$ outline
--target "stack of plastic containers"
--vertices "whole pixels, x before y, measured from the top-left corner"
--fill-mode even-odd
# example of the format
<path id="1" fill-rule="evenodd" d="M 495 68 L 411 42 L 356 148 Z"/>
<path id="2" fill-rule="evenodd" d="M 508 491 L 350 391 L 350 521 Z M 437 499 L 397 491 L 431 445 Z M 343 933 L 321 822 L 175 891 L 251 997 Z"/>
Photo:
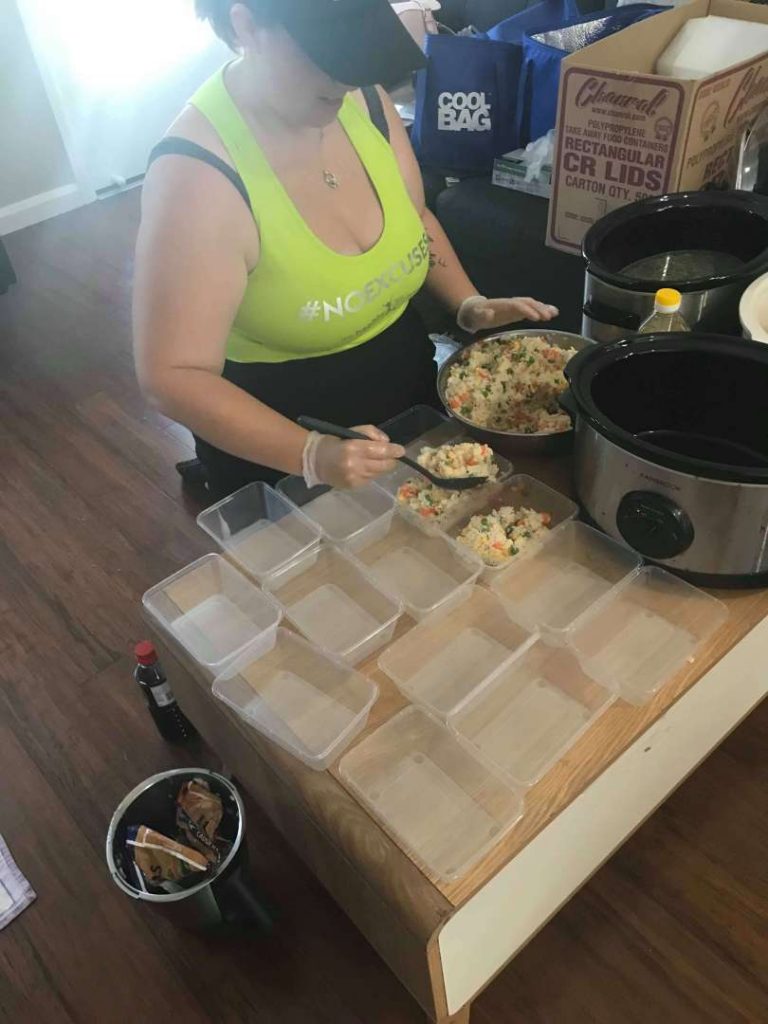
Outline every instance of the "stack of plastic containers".
<path id="1" fill-rule="evenodd" d="M 523 814 L 523 794 L 557 763 L 616 700 L 644 704 L 694 658 L 728 617 L 722 603 L 659 569 L 643 567 L 635 552 L 575 520 L 576 506 L 567 498 L 499 459 L 500 479 L 469 493 L 451 521 L 432 531 L 395 505 L 401 469 L 384 482 L 349 492 L 307 487 L 299 477 L 282 480 L 277 490 L 255 483 L 201 514 L 199 523 L 221 548 L 151 589 L 143 598 L 147 615 L 162 634 L 183 648 L 211 679 L 214 694 L 246 723 L 317 771 L 340 757 L 364 728 L 378 693 L 376 683 L 352 668 L 379 651 L 379 666 L 411 704 L 348 751 L 339 763 L 339 774 L 376 818 L 426 870 L 443 879 L 457 878 L 500 839 Z M 550 530 L 500 567 L 489 567 L 456 539 L 471 517 L 508 506 L 548 513 Z M 429 408 L 417 407 L 383 427 L 414 456 L 423 448 L 464 439 L 460 427 Z M 294 629 L 279 628 L 284 616 Z"/>

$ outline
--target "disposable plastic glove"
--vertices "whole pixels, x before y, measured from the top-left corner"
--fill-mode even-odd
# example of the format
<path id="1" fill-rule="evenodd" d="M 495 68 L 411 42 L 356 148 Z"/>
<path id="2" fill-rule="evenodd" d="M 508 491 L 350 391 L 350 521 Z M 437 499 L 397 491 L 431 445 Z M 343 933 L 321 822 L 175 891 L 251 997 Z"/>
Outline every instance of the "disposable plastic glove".
<path id="1" fill-rule="evenodd" d="M 311 432 L 306 442 L 303 458 L 303 473 L 305 481 L 309 487 L 323 484 L 345 489 L 362 486 L 395 468 L 395 460 L 405 454 L 404 448 L 389 442 L 387 435 L 374 426 L 366 425 L 353 428 L 371 440 L 345 441 L 329 436 Z"/>
<path id="2" fill-rule="evenodd" d="M 535 322 L 548 322 L 558 315 L 559 311 L 555 306 L 543 303 L 530 297 L 489 299 L 478 294 L 467 299 L 461 304 L 457 316 L 457 322 L 460 328 L 470 333 L 501 327 L 524 320 Z"/>

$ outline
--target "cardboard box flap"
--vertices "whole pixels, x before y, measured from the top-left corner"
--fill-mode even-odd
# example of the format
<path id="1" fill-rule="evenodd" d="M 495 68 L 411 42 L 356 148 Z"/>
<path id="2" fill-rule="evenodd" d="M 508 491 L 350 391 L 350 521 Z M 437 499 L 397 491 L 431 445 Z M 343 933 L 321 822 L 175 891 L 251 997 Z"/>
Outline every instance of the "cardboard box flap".
<path id="1" fill-rule="evenodd" d="M 664 12 L 571 55 L 562 62 L 552 193 L 549 214 L 548 244 L 571 252 L 580 252 L 582 240 L 590 226 L 611 210 L 643 198 L 672 192 L 734 186 L 739 139 L 768 101 L 768 52 L 701 79 L 687 80 L 654 74 L 657 60 L 687 21 L 710 14 L 768 24 L 768 7 L 734 0 L 695 0 L 687 5 Z"/>

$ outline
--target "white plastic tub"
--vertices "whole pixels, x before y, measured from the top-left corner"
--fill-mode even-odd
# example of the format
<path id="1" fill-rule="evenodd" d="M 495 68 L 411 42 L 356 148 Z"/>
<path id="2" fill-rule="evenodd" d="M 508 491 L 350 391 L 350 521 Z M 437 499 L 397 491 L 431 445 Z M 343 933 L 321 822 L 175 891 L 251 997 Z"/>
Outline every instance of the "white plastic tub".
<path id="1" fill-rule="evenodd" d="M 462 708 L 487 682 L 490 677 L 523 646 L 533 641 L 532 635 L 515 623 L 501 601 L 487 589 L 475 586 L 467 599 L 447 613 L 431 616 L 392 645 L 380 655 L 379 666 L 412 703 L 419 704 L 443 719 Z"/>
<path id="2" fill-rule="evenodd" d="M 213 553 L 200 559 L 149 590 L 143 597 L 143 606 L 149 619 L 164 633 L 174 638 L 203 667 L 215 674 L 251 644 L 259 640 L 268 645 L 273 642 L 282 614 L 278 604 L 258 589 L 252 582 L 221 556 Z"/>
<path id="3" fill-rule="evenodd" d="M 203 512 L 197 517 L 197 523 L 226 553 L 229 557 L 260 583 L 265 577 L 319 547 L 321 536 L 319 528 L 275 491 L 264 483 L 259 482 L 249 485 Z"/>
<path id="4" fill-rule="evenodd" d="M 405 709 L 358 744 L 340 761 L 339 774 L 382 824 L 422 866 L 445 881 L 462 876 L 481 857 L 498 843 L 520 818 L 524 807 L 521 794 L 503 777 L 483 763 L 439 721 L 420 708 L 412 707 Z"/>
<path id="5" fill-rule="evenodd" d="M 336 759 L 366 725 L 372 707 L 378 696 L 376 684 L 355 671 L 340 659 L 334 658 L 287 630 L 279 629 L 270 650 L 252 649 L 245 652 L 213 682 L 213 693 L 245 722 L 314 770 L 324 770 Z"/>
<path id="6" fill-rule="evenodd" d="M 620 587 L 591 614 L 584 617 L 573 632 L 570 642 L 584 670 L 605 686 L 630 703 L 640 705 L 646 702 L 677 674 L 701 649 L 727 620 L 729 611 L 720 601 L 659 568 L 646 567 Z"/>
<path id="7" fill-rule="evenodd" d="M 639 569 L 643 561 L 636 553 L 594 529 L 577 522 L 566 522 L 551 534 L 535 552 L 513 564 L 495 577 L 490 588 L 506 603 L 512 617 L 522 626 L 532 632 L 541 631 L 553 643 L 566 644 L 577 620 L 615 587 Z"/>
<path id="8" fill-rule="evenodd" d="M 277 491 L 314 523 L 329 541 L 353 553 L 360 548 L 385 536 L 388 531 L 394 512 L 394 498 L 383 489 L 374 484 L 351 490 L 340 490 L 322 486 L 309 489 L 301 477 L 293 476 L 282 479 L 277 485 Z"/>
<path id="9" fill-rule="evenodd" d="M 461 710 L 449 719 L 449 726 L 457 735 L 471 744 L 481 756 L 510 778 L 518 786 L 531 786 L 557 763 L 615 699 L 615 695 L 585 674 L 575 656 L 567 649 L 553 648 L 538 640 L 505 665 L 483 689 Z"/>
<path id="10" fill-rule="evenodd" d="M 420 620 L 438 610 L 445 611 L 467 598 L 482 569 L 482 564 L 472 553 L 461 549 L 446 537 L 428 535 L 397 512 L 386 537 L 359 550 L 356 556 L 369 570 L 380 586 L 399 599 L 413 618 Z"/>
<path id="11" fill-rule="evenodd" d="M 263 586 L 279 603 L 290 622 L 309 640 L 321 648 L 353 664 L 359 663 L 387 643 L 392 637 L 403 608 L 401 603 L 382 589 L 353 557 L 329 546 L 324 546 L 265 579 Z"/>

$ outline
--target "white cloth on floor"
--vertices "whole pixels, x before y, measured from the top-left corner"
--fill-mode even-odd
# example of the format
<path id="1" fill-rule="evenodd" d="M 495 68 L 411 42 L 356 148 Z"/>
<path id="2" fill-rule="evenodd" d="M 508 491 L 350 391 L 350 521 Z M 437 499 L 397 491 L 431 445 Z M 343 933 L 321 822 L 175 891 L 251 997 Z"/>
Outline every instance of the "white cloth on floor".
<path id="1" fill-rule="evenodd" d="M 0 931 L 6 926 L 28 906 L 36 898 L 36 894 L 15 863 L 5 842 L 0 835 Z"/>

